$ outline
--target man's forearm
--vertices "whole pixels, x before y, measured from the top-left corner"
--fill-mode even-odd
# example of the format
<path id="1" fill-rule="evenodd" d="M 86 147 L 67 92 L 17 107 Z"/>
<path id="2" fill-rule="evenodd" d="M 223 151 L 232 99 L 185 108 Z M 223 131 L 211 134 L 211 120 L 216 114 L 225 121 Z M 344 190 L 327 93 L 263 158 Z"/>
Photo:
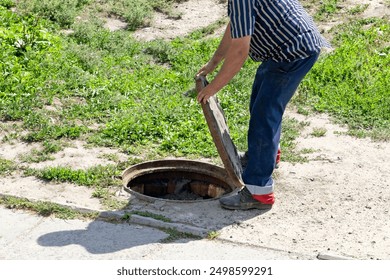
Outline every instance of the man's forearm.
<path id="1" fill-rule="evenodd" d="M 248 56 L 250 41 L 250 36 L 247 37 L 236 39 L 231 40 L 229 47 L 225 52 L 224 58 L 224 62 L 220 70 L 213 80 L 209 85 L 213 90 L 213 91 L 217 92 L 221 89 L 239 72 Z"/>
<path id="2" fill-rule="evenodd" d="M 218 47 L 210 61 L 215 65 L 217 65 L 224 59 L 229 48 L 232 40 L 230 30 L 230 22 L 229 22 L 226 28 L 222 39 Z"/>

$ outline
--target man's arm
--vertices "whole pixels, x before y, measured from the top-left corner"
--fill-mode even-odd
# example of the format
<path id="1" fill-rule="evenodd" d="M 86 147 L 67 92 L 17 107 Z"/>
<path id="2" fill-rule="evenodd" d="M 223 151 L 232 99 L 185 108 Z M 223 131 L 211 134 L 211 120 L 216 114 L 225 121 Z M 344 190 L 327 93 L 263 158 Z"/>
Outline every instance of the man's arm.
<path id="1" fill-rule="evenodd" d="M 201 102 L 206 103 L 209 98 L 214 95 L 226 85 L 240 70 L 242 66 L 247 58 L 249 52 L 251 36 L 247 36 L 240 38 L 232 39 L 229 31 L 224 34 L 230 37 L 223 39 L 227 40 L 224 42 L 231 42 L 227 45 L 224 44 L 217 49 L 220 49 L 219 55 L 224 54 L 224 62 L 220 70 L 216 76 L 209 85 L 205 87 L 202 91 L 198 93 L 197 99 L 201 104 Z M 216 56 L 216 62 L 221 56 Z M 203 68 L 198 72 L 201 74 Z"/>
<path id="2" fill-rule="evenodd" d="M 205 65 L 198 71 L 197 76 L 201 75 L 204 76 L 214 71 L 215 69 L 225 57 L 228 50 L 230 46 L 231 40 L 230 26 L 230 22 L 229 22 L 225 30 L 224 34 L 218 47 L 213 56 L 207 64 Z"/>

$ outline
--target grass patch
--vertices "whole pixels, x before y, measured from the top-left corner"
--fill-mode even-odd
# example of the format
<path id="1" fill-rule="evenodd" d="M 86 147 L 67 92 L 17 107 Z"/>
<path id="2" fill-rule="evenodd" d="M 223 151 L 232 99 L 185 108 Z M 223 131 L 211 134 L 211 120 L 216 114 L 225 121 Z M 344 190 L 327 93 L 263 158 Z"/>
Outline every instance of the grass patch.
<path id="1" fill-rule="evenodd" d="M 42 216 L 54 216 L 61 219 L 94 219 L 98 217 L 99 213 L 95 212 L 87 213 L 80 212 L 69 208 L 61 206 L 57 204 L 49 202 L 34 202 L 27 199 L 8 196 L 0 196 L 0 204 L 4 206 L 9 209 L 13 209 L 26 210 L 32 211 Z"/>
<path id="2" fill-rule="evenodd" d="M 149 212 L 141 211 L 131 211 L 131 214 L 135 214 L 140 216 L 152 218 L 156 220 L 159 220 L 165 222 L 171 223 L 172 221 L 172 220 L 162 215 Z"/>
<path id="3" fill-rule="evenodd" d="M 216 231 L 210 231 L 209 233 L 208 231 L 207 237 L 209 240 L 213 240 L 219 237 L 220 235 L 220 233 Z"/>
<path id="4" fill-rule="evenodd" d="M 313 128 L 313 130 L 310 135 L 314 136 L 315 137 L 324 137 L 326 135 L 327 131 L 325 128 Z"/>
<path id="5" fill-rule="evenodd" d="M 17 0 L 17 6 L 18 10 L 25 14 L 33 14 L 38 17 L 43 17 L 57 23 L 62 27 L 69 27 L 74 22 L 75 18 L 78 14 L 78 11 L 85 5 L 92 1 L 90 0 L 65 0 L 67 1 L 59 0 Z"/>
<path id="6" fill-rule="evenodd" d="M 120 175 L 120 171 L 114 165 L 110 165 L 104 166 L 99 165 L 99 166 L 92 167 L 86 170 L 78 169 L 79 170 L 74 170 L 68 167 L 50 167 L 38 170 L 32 169 L 26 170 L 25 175 L 32 175 L 44 180 L 56 182 L 66 182 L 73 183 L 78 185 L 87 186 L 95 186 L 99 187 L 112 186 L 116 186 L 120 185 L 119 180 L 115 178 Z"/>
<path id="7" fill-rule="evenodd" d="M 54 158 L 52 154 L 56 153 L 62 150 L 64 148 L 58 142 L 50 141 L 45 141 L 41 144 L 43 145 L 42 149 L 33 149 L 29 154 L 25 154 L 21 155 L 21 160 L 28 163 L 35 163 L 49 160 L 53 160 Z"/>
<path id="8" fill-rule="evenodd" d="M 192 239 L 199 240 L 202 238 L 198 236 L 192 234 L 186 233 L 181 232 L 175 229 L 169 228 L 171 229 L 160 229 L 165 232 L 170 236 L 160 241 L 162 242 L 160 243 L 169 243 L 182 239 Z"/>
<path id="9" fill-rule="evenodd" d="M 28 169 L 24 171 L 24 176 L 34 176 L 40 179 L 56 182 L 66 182 L 93 188 L 93 192 L 92 196 L 99 199 L 103 205 L 109 209 L 118 209 L 124 207 L 126 203 L 117 200 L 113 195 L 113 190 L 116 189 L 122 185 L 119 175 L 123 171 L 118 169 L 119 166 L 109 165 L 107 166 L 97 166 L 84 170 L 74 170 L 68 167 L 50 167 L 39 170 L 33 169 Z"/>
<path id="10" fill-rule="evenodd" d="M 375 139 L 390 140 L 390 99 L 389 84 L 390 70 L 389 65 L 390 59 L 388 43 L 390 39 L 390 25 L 388 20 L 374 19 L 366 19 L 352 22 L 341 26 L 333 42 L 336 47 L 335 51 L 319 60 L 302 83 L 300 93 L 294 100 L 299 104 L 309 105 L 318 112 L 327 112 L 333 115 L 342 123 L 347 124 L 352 132 L 357 136 L 370 136 Z"/>
<path id="11" fill-rule="evenodd" d="M 320 21 L 320 20 L 324 20 L 330 18 L 330 17 L 335 15 L 341 8 L 338 0 L 325 0 L 320 2 L 320 5 L 317 11 L 314 15 L 314 19 Z"/>
<path id="12" fill-rule="evenodd" d="M 349 9 L 348 12 L 351 15 L 355 15 L 363 13 L 367 8 L 368 8 L 369 4 L 361 4 L 357 5 Z"/>
<path id="13" fill-rule="evenodd" d="M 307 157 L 303 156 L 301 152 L 297 150 L 296 145 L 297 147 L 296 139 L 300 134 L 303 128 L 309 124 L 304 122 L 300 122 L 293 118 L 284 118 L 282 126 L 282 135 L 280 143 L 282 152 L 281 160 L 294 163 L 298 163 L 307 162 Z"/>
<path id="14" fill-rule="evenodd" d="M 17 165 L 13 161 L 5 159 L 4 159 L 0 157 L 0 175 L 5 176 L 3 175 L 7 175 L 11 173 L 17 169 Z"/>

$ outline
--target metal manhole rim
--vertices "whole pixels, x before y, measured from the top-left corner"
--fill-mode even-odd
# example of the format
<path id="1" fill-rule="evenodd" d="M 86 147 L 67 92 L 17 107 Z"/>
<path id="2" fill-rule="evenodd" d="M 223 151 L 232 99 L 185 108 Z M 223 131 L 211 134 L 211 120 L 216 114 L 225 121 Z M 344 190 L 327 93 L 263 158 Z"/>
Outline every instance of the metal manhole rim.
<path id="1" fill-rule="evenodd" d="M 232 183 L 230 178 L 224 168 L 210 163 L 195 160 L 181 159 L 163 159 L 159 160 L 155 160 L 143 162 L 130 166 L 122 172 L 122 181 L 124 190 L 138 198 L 148 202 L 152 202 L 161 201 L 171 203 L 197 203 L 208 202 L 220 199 L 220 198 L 231 194 L 236 189 Z M 213 197 L 205 199 L 183 200 L 179 200 L 156 197 L 148 195 L 135 191 L 128 187 L 129 183 L 137 178 L 151 174 L 170 172 L 172 171 L 183 172 L 187 172 L 211 177 L 224 183 L 228 188 L 223 187 L 226 191 L 226 193 L 218 197 Z M 215 170 L 217 174 L 211 172 Z"/>

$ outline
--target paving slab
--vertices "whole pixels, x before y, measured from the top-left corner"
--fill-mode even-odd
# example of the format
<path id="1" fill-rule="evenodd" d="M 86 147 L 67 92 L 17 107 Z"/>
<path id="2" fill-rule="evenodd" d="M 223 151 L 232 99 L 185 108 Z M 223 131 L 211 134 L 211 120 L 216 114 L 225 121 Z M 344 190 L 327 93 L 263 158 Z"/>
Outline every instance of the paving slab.
<path id="1" fill-rule="evenodd" d="M 126 223 L 115 223 L 98 220 L 63 220 L 51 217 L 41 217 L 34 214 L 18 210 L 11 210 L 0 207 L 0 260 L 129 260 L 202 260 L 207 259 L 222 260 L 245 259 L 285 260 L 302 259 L 302 256 L 270 249 L 226 242 L 220 240 L 196 239 L 182 239 L 169 243 L 162 242 L 169 235 L 162 230 L 150 227 Z"/>

